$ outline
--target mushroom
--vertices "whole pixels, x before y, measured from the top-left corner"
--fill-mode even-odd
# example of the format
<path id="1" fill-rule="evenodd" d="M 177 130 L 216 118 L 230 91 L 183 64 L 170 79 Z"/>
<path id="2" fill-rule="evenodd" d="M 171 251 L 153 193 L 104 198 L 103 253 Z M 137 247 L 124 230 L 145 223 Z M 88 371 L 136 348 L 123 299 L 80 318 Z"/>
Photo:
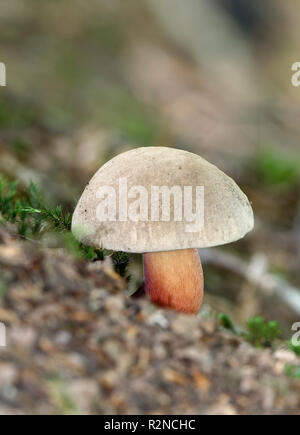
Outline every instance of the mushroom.
<path id="1" fill-rule="evenodd" d="M 85 244 L 99 248 L 143 254 L 144 275 L 146 292 L 154 303 L 183 312 L 196 314 L 201 306 L 203 294 L 203 274 L 198 249 L 227 243 L 238 240 L 253 228 L 253 212 L 247 198 L 234 181 L 215 166 L 199 156 L 186 151 L 164 147 L 144 147 L 131 150 L 116 156 L 101 167 L 86 187 L 76 207 L 73 217 L 72 230 L 76 238 Z"/>

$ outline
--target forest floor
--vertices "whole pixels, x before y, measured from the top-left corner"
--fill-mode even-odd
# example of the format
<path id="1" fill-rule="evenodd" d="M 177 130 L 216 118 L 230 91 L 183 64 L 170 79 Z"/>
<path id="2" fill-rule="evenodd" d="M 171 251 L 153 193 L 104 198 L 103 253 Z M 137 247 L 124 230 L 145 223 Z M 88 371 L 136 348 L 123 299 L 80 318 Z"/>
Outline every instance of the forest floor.
<path id="1" fill-rule="evenodd" d="M 126 283 L 113 269 L 108 259 L 91 263 L 74 259 L 62 249 L 41 249 L 30 242 L 19 240 L 10 229 L 2 227 L 0 231 L 0 265 L 9 285 L 2 293 L 0 319 L 7 327 L 7 346 L 0 348 L 0 414 L 71 414 L 75 413 L 128 414 L 246 414 L 298 414 L 300 407 L 300 380 L 290 376 L 293 368 L 299 370 L 300 359 L 281 342 L 274 348 L 256 349 L 242 337 L 222 327 L 218 319 L 209 316 L 200 318 L 157 309 L 144 298 L 130 298 L 125 291 Z"/>

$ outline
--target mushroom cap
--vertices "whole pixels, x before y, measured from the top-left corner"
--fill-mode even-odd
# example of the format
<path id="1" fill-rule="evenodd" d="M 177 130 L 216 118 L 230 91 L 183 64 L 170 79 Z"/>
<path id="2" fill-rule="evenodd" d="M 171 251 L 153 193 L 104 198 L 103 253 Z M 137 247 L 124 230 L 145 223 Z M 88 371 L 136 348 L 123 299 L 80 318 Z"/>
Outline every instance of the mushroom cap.
<path id="1" fill-rule="evenodd" d="M 134 253 L 154 252 L 192 248 L 201 248 L 225 244 L 240 239 L 253 228 L 254 221 L 252 208 L 247 198 L 234 181 L 215 166 L 199 156 L 186 151 L 164 147 L 142 147 L 125 152 L 111 159 L 98 170 L 86 187 L 77 205 L 73 215 L 72 230 L 75 237 L 83 243 L 95 247 Z M 195 232 L 188 232 L 187 227 L 192 222 L 186 220 L 184 212 L 181 221 L 174 220 L 174 197 L 170 196 L 170 221 L 151 220 L 150 210 L 151 186 L 181 187 L 184 193 L 184 186 L 193 186 L 192 204 L 194 212 L 196 205 L 196 186 L 204 186 L 204 216 L 202 228 Z M 119 194 L 119 179 L 126 179 L 128 192 L 132 186 L 143 186 L 148 192 L 149 219 L 136 221 L 129 220 L 123 221 L 119 220 L 119 199 L 124 199 L 124 193 Z M 97 192 L 104 186 L 112 186 L 116 193 L 116 220 L 99 220 L 97 214 L 97 207 L 101 201 Z M 128 199 L 128 205 L 137 199 L 139 195 L 132 199 Z M 162 200 L 159 205 L 161 213 Z M 184 195 L 181 202 L 184 204 Z"/>

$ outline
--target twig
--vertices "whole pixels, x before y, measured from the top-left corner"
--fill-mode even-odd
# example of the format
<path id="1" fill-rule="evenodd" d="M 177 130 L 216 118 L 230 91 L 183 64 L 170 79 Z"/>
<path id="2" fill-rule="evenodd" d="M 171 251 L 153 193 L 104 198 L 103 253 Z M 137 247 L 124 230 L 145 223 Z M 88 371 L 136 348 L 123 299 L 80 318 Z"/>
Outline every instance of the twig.
<path id="1" fill-rule="evenodd" d="M 242 276 L 248 281 L 259 287 L 269 296 L 275 295 L 293 309 L 295 313 L 300 314 L 300 289 L 291 285 L 281 278 L 269 272 L 268 271 L 268 264 L 266 256 L 260 253 L 254 255 L 249 264 L 243 260 L 231 254 L 227 253 L 215 248 L 208 249 L 201 249 L 200 253 L 202 262 L 205 263 L 212 263 L 224 268 L 229 269 Z"/>

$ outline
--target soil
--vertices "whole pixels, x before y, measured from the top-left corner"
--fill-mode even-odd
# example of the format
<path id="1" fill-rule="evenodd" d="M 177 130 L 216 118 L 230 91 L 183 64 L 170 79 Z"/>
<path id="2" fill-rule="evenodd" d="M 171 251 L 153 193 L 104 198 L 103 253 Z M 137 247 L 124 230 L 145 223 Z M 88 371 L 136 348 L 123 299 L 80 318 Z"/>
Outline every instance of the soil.
<path id="1" fill-rule="evenodd" d="M 215 318 L 190 316 L 158 309 L 144 298 L 133 299 L 126 294 L 126 282 L 114 272 L 109 259 L 92 263 L 74 259 L 62 249 L 46 249 L 18 239 L 10 229 L 2 227 L 0 231 L 0 266 L 7 283 L 0 310 L 0 319 L 7 327 L 7 346 L 0 348 L 0 414 L 7 414 L 178 414 L 298 414 L 300 407 L 300 380 L 289 378 L 285 372 L 286 364 L 299 365 L 299 358 L 283 345 L 275 350 L 254 348 L 241 337 L 223 329 Z"/>

